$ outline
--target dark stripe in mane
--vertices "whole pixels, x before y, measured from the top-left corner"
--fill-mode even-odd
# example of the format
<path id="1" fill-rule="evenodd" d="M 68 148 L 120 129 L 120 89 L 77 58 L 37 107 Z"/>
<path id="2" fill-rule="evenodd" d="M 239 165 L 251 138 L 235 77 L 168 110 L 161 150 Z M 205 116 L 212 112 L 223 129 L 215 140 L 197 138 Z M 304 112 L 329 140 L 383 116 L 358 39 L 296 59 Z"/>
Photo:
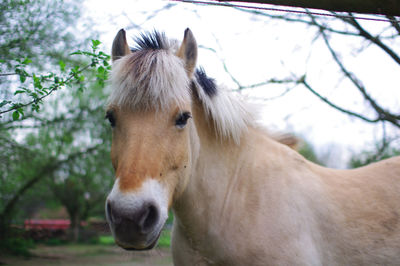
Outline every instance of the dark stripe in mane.
<path id="1" fill-rule="evenodd" d="M 204 91 L 210 98 L 217 94 L 217 87 L 214 79 L 208 77 L 202 67 L 201 67 L 197 69 L 196 70 L 195 76 L 197 80 L 201 87 Z"/>
<path id="2" fill-rule="evenodd" d="M 140 34 L 140 36 L 135 39 L 136 46 L 131 49 L 132 52 L 149 49 L 154 50 L 168 49 L 168 41 L 165 35 L 165 33 L 161 33 L 155 30 L 152 32 L 145 32 Z"/>

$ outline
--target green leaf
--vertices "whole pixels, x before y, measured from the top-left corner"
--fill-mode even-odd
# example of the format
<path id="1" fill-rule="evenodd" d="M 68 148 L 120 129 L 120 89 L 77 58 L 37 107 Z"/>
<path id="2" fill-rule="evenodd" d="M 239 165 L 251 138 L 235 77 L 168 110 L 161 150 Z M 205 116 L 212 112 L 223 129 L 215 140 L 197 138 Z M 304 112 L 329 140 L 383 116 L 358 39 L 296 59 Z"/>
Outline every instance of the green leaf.
<path id="1" fill-rule="evenodd" d="M 42 88 L 41 79 L 34 74 L 33 75 L 32 77 L 34 82 L 34 87 L 40 89 Z"/>
<path id="2" fill-rule="evenodd" d="M 78 73 L 79 71 L 79 66 L 75 66 L 75 67 L 71 69 L 71 73 L 74 74 Z"/>
<path id="3" fill-rule="evenodd" d="M 66 64 L 61 60 L 59 62 L 60 69 L 63 73 L 65 70 Z"/>
<path id="4" fill-rule="evenodd" d="M 15 95 L 27 92 L 24 90 L 18 90 L 13 94 Z"/>
<path id="5" fill-rule="evenodd" d="M 32 110 L 38 112 L 39 112 L 40 108 L 39 104 L 35 103 L 33 104 L 32 105 Z"/>
<path id="6" fill-rule="evenodd" d="M 80 50 L 77 51 L 69 54 L 72 55 L 81 55 L 84 53 Z"/>
<path id="7" fill-rule="evenodd" d="M 82 85 L 78 88 L 78 92 L 83 93 L 84 90 L 86 89 L 85 86 Z"/>
<path id="8" fill-rule="evenodd" d="M 83 52 L 83 54 L 87 56 L 96 57 L 96 54 L 89 52 Z"/>
<path id="9" fill-rule="evenodd" d="M 20 62 L 25 65 L 26 65 L 32 62 L 32 60 L 28 58 L 25 58 L 24 61 Z"/>
<path id="10" fill-rule="evenodd" d="M 21 107 L 20 106 L 17 110 L 22 117 L 24 114 L 24 109 Z"/>
<path id="11" fill-rule="evenodd" d="M 98 40 L 92 40 L 92 47 L 95 48 L 97 47 L 102 43 Z"/>
<path id="12" fill-rule="evenodd" d="M 103 74 L 105 72 L 105 68 L 103 66 L 99 66 L 97 69 L 98 73 Z"/>
<path id="13" fill-rule="evenodd" d="M 24 73 L 21 73 L 19 76 L 21 84 L 22 82 L 23 84 L 26 80 L 26 75 L 25 77 Z"/>
<path id="14" fill-rule="evenodd" d="M 3 100 L 4 101 L 0 102 L 0 108 L 10 103 L 11 103 L 11 101 Z"/>
<path id="15" fill-rule="evenodd" d="M 20 116 L 19 112 L 17 111 L 19 110 L 17 110 L 13 112 L 12 115 L 13 120 L 18 120 Z"/>
<path id="16" fill-rule="evenodd" d="M 67 144 L 71 144 L 73 140 L 73 138 L 71 134 L 67 134 L 63 136 L 63 143 Z"/>

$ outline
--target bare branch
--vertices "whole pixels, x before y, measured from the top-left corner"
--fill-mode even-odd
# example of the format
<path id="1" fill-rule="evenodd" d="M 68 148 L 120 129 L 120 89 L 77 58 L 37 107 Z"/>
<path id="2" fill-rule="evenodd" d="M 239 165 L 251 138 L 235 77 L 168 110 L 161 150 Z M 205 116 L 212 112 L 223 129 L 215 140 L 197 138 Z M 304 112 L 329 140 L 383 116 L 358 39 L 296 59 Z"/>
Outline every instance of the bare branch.
<path id="1" fill-rule="evenodd" d="M 263 86 L 270 84 L 276 84 L 293 83 L 297 83 L 297 80 L 289 79 L 291 78 L 283 79 L 277 79 L 273 78 L 262 82 L 246 85 L 241 84 L 229 70 L 225 61 L 223 58 L 219 57 L 219 59 L 221 62 L 225 72 L 227 73 L 233 82 L 237 85 L 237 89 L 234 89 L 240 91 L 247 89 L 251 89 Z M 213 48 L 204 46 L 205 45 L 199 45 L 199 48 L 205 49 L 210 51 L 214 53 L 218 56 L 218 55 L 217 51 Z"/>
<path id="2" fill-rule="evenodd" d="M 375 44 L 388 54 L 396 63 L 400 65 L 400 57 L 391 49 L 380 40 L 378 36 L 373 36 L 368 32 L 358 23 L 354 17 L 352 18 L 341 19 L 351 25 L 358 30 L 360 36 L 361 36 Z M 352 16 L 352 13 L 348 15 Z"/>
<path id="3" fill-rule="evenodd" d="M 309 20 L 303 19 L 304 16 L 302 15 L 295 18 L 285 15 L 274 15 L 264 12 L 257 10 L 251 10 L 238 7 L 236 7 L 232 4 L 232 8 L 244 12 L 260 16 L 269 17 L 267 18 L 283 20 L 290 22 L 297 22 L 305 24 L 311 26 L 315 26 L 315 23 Z M 322 28 L 327 31 L 343 35 L 346 35 L 359 37 L 359 34 L 355 32 L 351 32 L 339 30 L 326 26 L 328 25 L 323 25 L 319 24 L 318 27 Z"/>
<path id="4" fill-rule="evenodd" d="M 364 121 L 371 123 L 375 123 L 379 121 L 379 119 L 371 119 L 362 115 L 349 110 L 343 108 L 333 103 L 325 97 L 324 97 L 317 92 L 303 79 L 301 82 L 307 89 L 315 95 L 321 100 L 326 103 L 330 106 L 339 111 L 349 115 L 352 116 L 356 117 Z"/>
<path id="5" fill-rule="evenodd" d="M 356 88 L 360 91 L 364 98 L 371 106 L 377 114 L 378 118 L 376 119 L 362 119 L 368 122 L 387 121 L 400 128 L 399 116 L 392 114 L 388 111 L 381 107 L 367 92 L 365 88 L 361 83 L 355 76 L 354 74 L 347 70 L 347 69 L 341 61 L 336 53 L 330 44 L 327 36 L 323 29 L 319 28 L 324 41 L 334 60 L 337 64 L 346 77 L 353 83 Z M 310 14 L 311 19 L 315 22 L 315 18 Z M 359 115 L 354 116 L 361 118 Z"/>
<path id="6" fill-rule="evenodd" d="M 214 48 L 208 47 L 201 45 L 199 45 L 199 48 L 205 49 L 210 51 L 216 54 L 221 62 L 225 72 L 226 72 L 234 83 L 238 86 L 238 90 L 242 90 L 240 89 L 243 88 L 243 87 L 240 82 L 236 79 L 228 69 L 228 68 L 224 59 L 220 57 L 219 57 L 217 52 Z"/>
<path id="7" fill-rule="evenodd" d="M 256 100 L 271 101 L 272 101 L 280 98 L 284 96 L 294 89 L 298 84 L 299 83 L 295 83 L 297 84 L 291 87 L 286 88 L 283 92 L 278 95 L 270 97 L 263 98 L 257 97 L 253 98 Z M 251 97 L 250 99 L 252 99 Z"/>
<path id="8" fill-rule="evenodd" d="M 395 20 L 395 17 L 391 16 L 387 16 L 387 17 L 390 21 L 392 26 L 395 28 L 399 35 L 400 35 L 400 26 L 399 22 Z"/>
<path id="9" fill-rule="evenodd" d="M 167 3 L 162 7 L 153 11 L 151 14 L 149 14 L 143 22 L 139 24 L 136 23 L 131 20 L 129 15 L 125 12 L 121 13 L 129 20 L 130 24 L 130 25 L 125 28 L 127 30 L 136 29 L 140 29 L 144 23 L 150 20 L 156 16 L 162 11 L 164 11 L 170 9 L 175 6 L 176 6 L 176 3 Z"/>

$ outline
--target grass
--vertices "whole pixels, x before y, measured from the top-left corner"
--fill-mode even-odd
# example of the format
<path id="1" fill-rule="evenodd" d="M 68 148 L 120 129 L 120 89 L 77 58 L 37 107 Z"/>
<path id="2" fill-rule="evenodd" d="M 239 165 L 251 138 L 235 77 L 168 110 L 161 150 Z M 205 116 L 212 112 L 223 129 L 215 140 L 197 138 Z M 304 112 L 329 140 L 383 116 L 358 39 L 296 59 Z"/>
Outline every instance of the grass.
<path id="1" fill-rule="evenodd" d="M 171 230 L 168 230 L 166 229 L 162 231 L 158 242 L 158 246 L 161 247 L 165 248 L 169 248 L 171 244 Z M 115 243 L 115 242 L 113 237 L 109 235 L 105 236 L 100 236 L 98 240 L 98 244 L 103 245 L 114 245 Z"/>
<path id="2" fill-rule="evenodd" d="M 105 236 L 100 236 L 98 242 L 98 244 L 105 245 L 110 245 L 115 244 L 114 238 L 112 236 L 108 236 L 109 235 Z"/>
<path id="3" fill-rule="evenodd" d="M 5 256 L 0 256 L 0 265 L 4 264 L 12 266 L 68 266 L 72 265 L 97 266 L 108 266 L 112 265 L 125 266 L 131 265 L 142 266 L 172 266 L 172 258 L 170 250 L 167 248 L 162 248 L 158 247 L 153 250 L 145 251 L 127 251 L 115 245 L 72 244 L 73 243 L 65 245 L 49 246 L 42 244 L 37 246 L 32 252 L 33 257 L 27 258 L 7 255 Z"/>
<path id="4" fill-rule="evenodd" d="M 25 250 L 32 256 L 18 257 L 15 253 L 8 252 L 2 256 L 0 249 L 0 265 L 3 264 L 19 266 L 40 266 L 55 265 L 64 266 L 69 265 L 102 266 L 117 265 L 121 266 L 128 265 L 149 266 L 147 265 L 158 266 L 172 266 L 172 258 L 170 250 L 171 240 L 171 230 L 162 230 L 157 246 L 154 250 L 133 252 L 124 250 L 118 247 L 111 235 L 106 235 L 98 237 L 95 241 L 88 243 L 72 243 L 63 241 L 56 239 L 50 239 L 41 243 L 37 243 L 33 250 L 31 245 L 25 245 L 26 243 L 18 242 L 18 239 L 14 239 L 11 246 L 20 248 L 25 246 Z M 4 244 L 1 240 L 0 244 Z"/>
<path id="5" fill-rule="evenodd" d="M 171 232 L 172 231 L 164 229 L 166 230 L 163 230 L 159 239 L 158 244 L 159 247 L 170 247 L 171 243 Z"/>

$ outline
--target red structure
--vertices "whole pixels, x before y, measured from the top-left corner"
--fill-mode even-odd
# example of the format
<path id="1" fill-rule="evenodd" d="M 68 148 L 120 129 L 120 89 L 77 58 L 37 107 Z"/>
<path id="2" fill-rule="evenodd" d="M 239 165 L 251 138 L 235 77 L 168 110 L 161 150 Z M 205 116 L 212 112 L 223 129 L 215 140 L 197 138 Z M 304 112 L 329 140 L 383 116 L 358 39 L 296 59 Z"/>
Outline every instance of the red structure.
<path id="1" fill-rule="evenodd" d="M 32 219 L 28 220 L 25 220 L 24 224 L 24 228 L 27 230 L 32 230 L 30 229 L 36 230 L 40 229 L 57 230 L 67 230 L 70 226 L 70 220 L 64 219 Z"/>

